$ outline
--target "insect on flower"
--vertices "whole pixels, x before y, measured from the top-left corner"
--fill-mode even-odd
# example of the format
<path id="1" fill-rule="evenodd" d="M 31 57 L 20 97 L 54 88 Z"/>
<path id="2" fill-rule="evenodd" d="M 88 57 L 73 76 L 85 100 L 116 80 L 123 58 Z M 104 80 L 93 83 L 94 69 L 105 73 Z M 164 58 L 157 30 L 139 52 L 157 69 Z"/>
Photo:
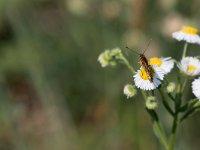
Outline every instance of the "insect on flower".
<path id="1" fill-rule="evenodd" d="M 146 47 L 143 51 L 143 53 L 139 53 L 133 50 L 128 47 L 125 47 L 128 49 L 132 51 L 133 52 L 134 52 L 139 55 L 139 62 L 138 62 L 142 67 L 146 73 L 149 81 L 152 82 L 153 82 L 153 77 L 154 71 L 151 65 L 149 65 L 148 61 L 145 55 L 144 54 L 148 48 L 152 39 L 150 39 Z"/>

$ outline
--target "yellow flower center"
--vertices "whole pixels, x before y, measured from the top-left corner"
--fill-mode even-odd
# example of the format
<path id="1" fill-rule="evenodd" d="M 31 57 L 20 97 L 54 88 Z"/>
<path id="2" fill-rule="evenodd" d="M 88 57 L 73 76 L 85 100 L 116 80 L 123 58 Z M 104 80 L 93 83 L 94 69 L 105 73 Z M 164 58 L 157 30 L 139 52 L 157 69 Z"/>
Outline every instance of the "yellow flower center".
<path id="1" fill-rule="evenodd" d="M 197 34 L 198 31 L 199 30 L 190 26 L 183 26 L 182 28 L 182 32 L 189 34 Z"/>
<path id="2" fill-rule="evenodd" d="M 188 64 L 187 67 L 187 71 L 190 72 L 197 70 L 196 69 L 196 67 L 194 65 L 190 64 Z"/>
<path id="3" fill-rule="evenodd" d="M 139 70 L 139 73 L 140 77 L 144 80 L 148 80 L 149 78 L 149 76 L 143 67 Z M 154 71 L 152 67 L 151 74 L 154 75 Z"/>
<path id="4" fill-rule="evenodd" d="M 161 59 L 157 57 L 154 57 L 150 59 L 149 62 L 151 65 L 155 65 L 160 66 L 162 64 L 162 60 Z"/>

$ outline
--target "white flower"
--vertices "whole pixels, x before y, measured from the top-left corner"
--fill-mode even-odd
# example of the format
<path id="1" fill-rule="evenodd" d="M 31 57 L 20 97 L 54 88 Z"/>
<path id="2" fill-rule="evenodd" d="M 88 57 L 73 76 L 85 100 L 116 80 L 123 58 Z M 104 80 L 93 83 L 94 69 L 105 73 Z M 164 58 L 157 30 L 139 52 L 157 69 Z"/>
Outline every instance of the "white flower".
<path id="1" fill-rule="evenodd" d="M 135 86 L 131 85 L 132 84 L 127 84 L 126 86 L 125 84 L 124 90 L 124 94 L 128 97 L 126 98 L 130 98 L 136 95 L 137 91 L 136 92 Z"/>
<path id="2" fill-rule="evenodd" d="M 148 77 L 148 75 L 142 66 L 140 69 L 141 70 L 138 70 L 134 76 L 134 79 L 136 87 L 137 87 L 144 90 L 153 90 L 157 88 L 161 83 L 161 79 L 162 81 L 164 77 L 164 73 L 162 69 L 158 67 L 154 66 L 152 66 L 153 82 L 150 81 Z"/>
<path id="3" fill-rule="evenodd" d="M 186 74 L 190 76 L 194 76 L 199 74 L 200 72 L 200 63 L 199 59 L 198 59 L 194 57 L 183 57 L 181 61 L 178 65 L 179 69 Z"/>
<path id="4" fill-rule="evenodd" d="M 166 74 L 170 72 L 174 66 L 174 62 L 171 58 L 171 57 L 162 58 L 161 56 L 161 58 L 155 57 L 154 57 L 150 59 L 149 62 L 150 65 L 154 65 L 160 67 L 165 73 Z"/>
<path id="5" fill-rule="evenodd" d="M 147 108 L 150 109 L 155 109 L 158 105 L 155 97 L 154 96 L 151 96 L 147 97 L 146 103 L 145 103 Z"/>
<path id="6" fill-rule="evenodd" d="M 195 96 L 200 100 L 200 76 L 199 78 L 194 80 L 192 83 L 192 91 Z"/>
<path id="7" fill-rule="evenodd" d="M 166 89 L 168 93 L 170 93 L 174 92 L 174 91 L 176 87 L 176 86 L 174 82 L 170 82 L 167 86 Z"/>
<path id="8" fill-rule="evenodd" d="M 200 38 L 198 34 L 197 35 L 198 31 L 196 28 L 189 26 L 183 26 L 181 30 L 176 32 L 172 33 L 172 37 L 177 40 L 180 41 L 186 41 L 188 43 L 195 43 L 200 44 Z"/>

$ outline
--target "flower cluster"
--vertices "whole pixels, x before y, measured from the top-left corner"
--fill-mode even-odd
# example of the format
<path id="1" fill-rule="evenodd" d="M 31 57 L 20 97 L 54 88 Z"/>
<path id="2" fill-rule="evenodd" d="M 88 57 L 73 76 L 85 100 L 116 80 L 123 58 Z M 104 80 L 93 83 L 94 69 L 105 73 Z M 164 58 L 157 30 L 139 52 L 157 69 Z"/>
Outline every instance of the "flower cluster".
<path id="1" fill-rule="evenodd" d="M 122 53 L 120 49 L 119 48 L 115 48 L 110 50 L 105 50 L 104 52 L 99 55 L 98 60 L 103 68 L 104 67 L 111 65 L 109 66 L 114 66 L 118 63 L 117 62 L 116 60 L 120 59 L 122 57 Z"/>
<path id="2" fill-rule="evenodd" d="M 200 75 L 200 60 L 198 58 L 192 57 L 185 57 L 185 54 L 184 54 L 181 61 L 178 65 L 179 68 L 182 72 L 188 76 L 195 76 Z M 179 41 L 185 41 L 187 45 L 188 43 L 195 44 L 200 44 L 200 36 L 196 33 L 198 33 L 198 30 L 197 29 L 190 26 L 183 26 L 181 31 L 175 32 L 172 35 L 172 37 Z M 199 99 L 200 99 L 200 78 L 196 79 L 192 82 L 192 91 L 195 96 Z"/>
<path id="3" fill-rule="evenodd" d="M 200 38 L 198 34 L 198 30 L 196 28 L 189 26 L 183 26 L 181 30 L 176 32 L 172 33 L 172 37 L 177 40 L 185 42 L 184 46 L 182 56 L 180 61 L 174 59 L 170 57 L 153 57 L 148 60 L 144 54 L 139 54 L 139 62 L 140 66 L 138 70 L 135 71 L 133 67 L 125 57 L 120 49 L 116 48 L 111 50 L 107 50 L 100 54 L 98 60 L 102 67 L 111 66 L 115 66 L 119 62 L 125 64 L 131 72 L 133 76 L 134 83 L 128 84 L 124 86 L 124 91 L 123 91 L 127 98 L 133 98 L 136 94 L 136 86 L 140 91 L 145 101 L 145 106 L 147 111 L 151 117 L 155 126 L 156 134 L 165 148 L 167 150 L 172 149 L 174 141 L 173 141 L 177 126 L 184 120 L 190 116 L 195 112 L 200 109 L 200 62 L 199 57 L 187 56 L 187 50 L 189 44 L 200 44 Z M 160 128 L 158 116 L 155 109 L 158 107 L 157 99 L 160 99 L 164 107 L 169 114 L 172 115 L 173 119 L 172 131 L 170 135 L 169 140 L 165 140 L 168 139 Z M 166 76 L 170 73 L 175 66 L 177 67 L 178 71 L 176 74 L 177 80 L 174 82 L 169 82 Z M 185 101 L 186 97 L 182 96 L 185 94 L 186 88 L 190 86 L 193 94 L 197 98 L 193 98 Z M 158 92 L 161 96 L 158 98 L 156 97 Z M 170 105 L 174 105 L 173 109 Z M 169 103 L 168 99 L 172 100 Z"/>
<path id="4" fill-rule="evenodd" d="M 135 86 L 143 90 L 154 90 L 159 87 L 164 79 L 165 75 L 166 75 L 171 72 L 171 71 L 174 67 L 174 60 L 170 57 L 154 57 L 149 59 L 147 66 L 141 66 L 139 70 L 133 75 Z M 184 75 L 185 73 L 187 79 L 187 76 L 196 76 L 200 74 L 200 61 L 198 58 L 192 57 L 186 57 L 186 51 L 187 47 L 188 46 L 184 47 L 184 54 L 180 62 L 177 63 L 177 66 Z M 172 37 L 177 40 L 180 41 L 185 41 L 186 45 L 192 43 L 200 44 L 200 38 L 198 34 L 197 35 L 198 31 L 197 29 L 190 26 L 183 26 L 181 30 L 176 32 L 172 33 Z M 98 60 L 100 63 L 102 67 L 110 66 L 114 66 L 116 65 L 118 61 L 123 61 L 124 57 L 121 50 L 118 48 L 114 48 L 116 49 L 106 50 L 102 53 L 99 55 Z M 200 93 L 200 90 L 198 90 L 197 84 L 200 79 L 196 79 L 192 84 L 193 93 L 194 93 L 196 97 L 200 99 L 200 96 L 196 93 Z M 167 90 L 170 94 L 174 89 L 175 85 L 169 84 L 167 87 Z M 128 86 L 125 86 L 124 90 L 124 94 L 128 97 L 132 97 L 129 93 Z M 150 80 L 149 79 L 149 75 L 152 79 L 152 81 Z"/>

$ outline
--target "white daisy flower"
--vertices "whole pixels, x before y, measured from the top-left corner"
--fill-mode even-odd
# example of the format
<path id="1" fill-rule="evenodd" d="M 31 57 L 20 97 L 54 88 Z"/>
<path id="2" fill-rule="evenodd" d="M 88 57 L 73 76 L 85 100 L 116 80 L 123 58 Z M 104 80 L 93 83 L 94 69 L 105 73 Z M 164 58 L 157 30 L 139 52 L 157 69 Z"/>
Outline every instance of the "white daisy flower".
<path id="1" fill-rule="evenodd" d="M 192 83 L 192 91 L 195 96 L 200 100 L 200 87 L 199 89 L 200 85 L 200 76 L 199 78 L 194 80 Z"/>
<path id="2" fill-rule="evenodd" d="M 134 79 L 136 87 L 137 87 L 144 90 L 153 90 L 157 88 L 161 83 L 161 79 L 162 81 L 164 77 L 164 73 L 162 69 L 158 67 L 154 66 L 152 66 L 153 82 L 150 81 L 146 72 L 144 68 L 142 67 L 138 70 L 134 76 Z"/>
<path id="3" fill-rule="evenodd" d="M 171 57 L 162 58 L 161 56 L 161 58 L 155 57 L 154 57 L 150 59 L 149 62 L 150 65 L 154 65 L 161 68 L 165 73 L 166 74 L 170 72 L 174 66 L 174 62 L 171 58 Z"/>
<path id="4" fill-rule="evenodd" d="M 200 72 L 200 63 L 199 59 L 198 59 L 194 57 L 183 57 L 181 61 L 178 65 L 179 69 L 186 74 L 190 76 L 194 76 L 199 74 Z"/>
<path id="5" fill-rule="evenodd" d="M 200 38 L 198 34 L 197 35 L 198 31 L 196 28 L 189 26 L 183 26 L 181 30 L 176 32 L 172 33 L 172 37 L 177 40 L 180 41 L 186 41 L 188 43 L 195 43 L 200 44 Z"/>

